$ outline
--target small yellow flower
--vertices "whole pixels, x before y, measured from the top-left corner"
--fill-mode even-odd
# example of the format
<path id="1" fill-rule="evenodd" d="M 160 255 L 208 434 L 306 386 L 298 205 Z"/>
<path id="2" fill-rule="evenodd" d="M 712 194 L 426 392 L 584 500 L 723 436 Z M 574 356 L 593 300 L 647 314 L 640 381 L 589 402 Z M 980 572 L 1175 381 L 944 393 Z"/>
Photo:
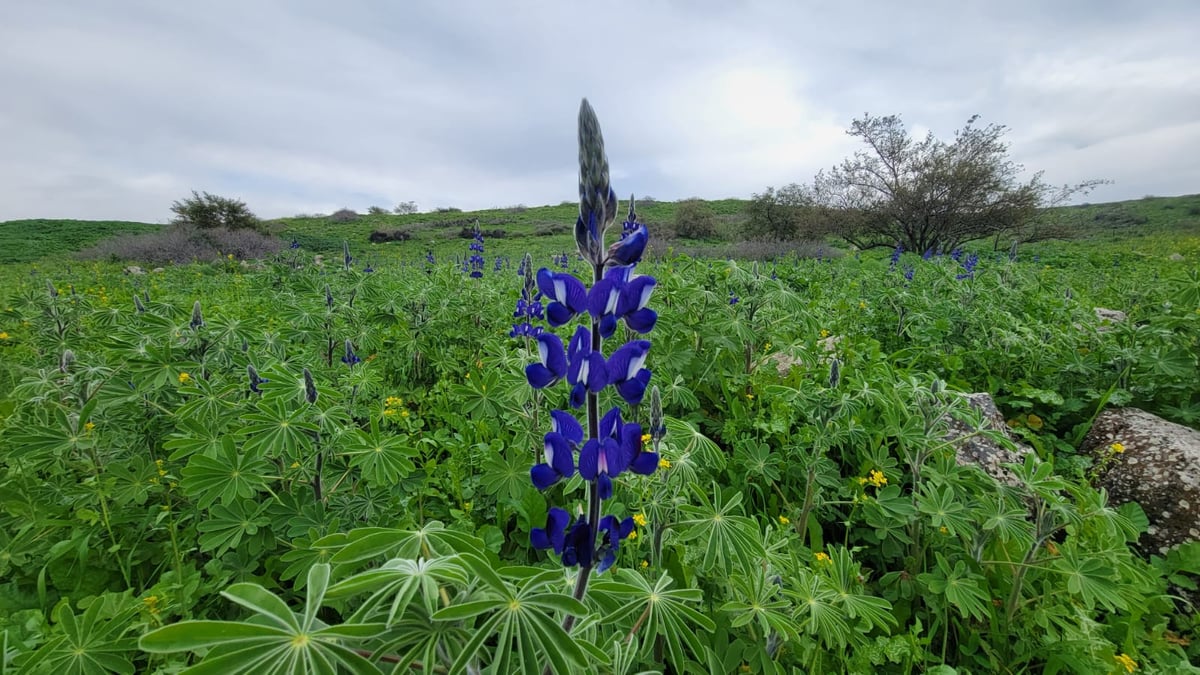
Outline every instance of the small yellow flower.
<path id="1" fill-rule="evenodd" d="M 1119 454 L 1123 453 L 1125 451 L 1125 447 L 1122 443 L 1118 442 L 1114 442 L 1109 446 L 1112 453 Z"/>
<path id="2" fill-rule="evenodd" d="M 227 259 L 229 260 L 233 260 L 234 256 L 231 252 L 230 254 L 227 255 Z"/>
<path id="3" fill-rule="evenodd" d="M 178 376 L 178 380 L 180 384 L 187 384 L 191 379 L 190 373 L 184 372 L 180 372 Z"/>
<path id="4" fill-rule="evenodd" d="M 819 563 L 827 563 L 831 562 L 830 556 L 824 552 L 816 552 L 814 555 L 815 560 Z"/>
<path id="5" fill-rule="evenodd" d="M 747 400 L 754 400 L 755 396 L 751 393 L 747 393 L 746 396 Z"/>
<path id="6" fill-rule="evenodd" d="M 1034 414 L 1027 415 L 1026 422 L 1028 427 L 1034 430 L 1040 430 L 1043 426 L 1043 420 L 1038 416 Z"/>
<path id="7" fill-rule="evenodd" d="M 382 413 L 386 416 L 390 416 L 394 415 L 396 411 L 394 409 L 390 408 L 386 408 Z"/>
<path id="8" fill-rule="evenodd" d="M 768 342 L 763 346 L 763 351 L 766 352 L 770 350 L 772 346 L 772 343 Z"/>
<path id="9" fill-rule="evenodd" d="M 1052 556 L 1056 556 L 1059 554 L 1059 550 L 1055 542 L 1051 540 L 1047 540 L 1045 546 L 1047 550 Z"/>
<path id="10" fill-rule="evenodd" d="M 888 481 L 885 475 L 880 470 L 876 469 L 870 472 L 867 480 L 873 485 L 878 488 L 888 485 Z"/>
<path id="11" fill-rule="evenodd" d="M 641 439 L 641 443 L 644 445 L 649 444 L 652 440 L 652 435 L 647 433 L 642 435 Z"/>
<path id="12" fill-rule="evenodd" d="M 858 309 L 863 310 L 867 309 L 867 305 L 864 300 L 859 302 Z"/>
<path id="13" fill-rule="evenodd" d="M 1117 663 L 1125 669 L 1127 673 L 1133 673 L 1138 667 L 1137 663 L 1129 656 L 1124 653 L 1114 656 Z"/>
<path id="14" fill-rule="evenodd" d="M 143 599 L 144 608 L 150 613 L 154 615 L 159 614 L 160 610 L 159 603 L 161 598 L 152 595 Z"/>
<path id="15" fill-rule="evenodd" d="M 671 466 L 671 462 L 664 457 L 659 460 L 658 468 L 663 469 L 669 469 Z"/>
<path id="16" fill-rule="evenodd" d="M 778 516 L 778 520 L 781 525 L 786 525 L 790 524 L 790 519 L 783 515 L 779 515 L 781 516 Z"/>
<path id="17" fill-rule="evenodd" d="M 644 527 L 648 524 L 648 520 L 644 514 L 639 513 L 632 516 L 632 519 L 635 525 L 639 527 Z"/>
<path id="18" fill-rule="evenodd" d="M 10 339 L 10 337 L 8 333 L 3 331 L 0 331 L 0 340 L 6 340 Z"/>
<path id="19" fill-rule="evenodd" d="M 631 531 L 628 536 L 627 538 L 630 540 L 635 540 L 638 536 L 638 535 L 637 531 Z"/>
<path id="20" fill-rule="evenodd" d="M 643 569 L 648 567 L 650 563 L 646 560 L 642 560 L 644 561 L 641 561 L 640 565 Z"/>
<path id="21" fill-rule="evenodd" d="M 939 528 L 939 533 L 945 535 L 949 534 L 949 530 L 946 526 L 942 526 L 940 527 Z"/>
<path id="22" fill-rule="evenodd" d="M 290 466 L 291 469 L 296 469 L 300 468 L 300 464 L 298 461 L 294 461 Z"/>
<path id="23" fill-rule="evenodd" d="M 402 410 L 400 414 L 402 418 L 406 418 L 409 417 L 409 412 L 406 410 Z"/>
<path id="24" fill-rule="evenodd" d="M 820 332 L 820 338 L 824 339 L 825 338 L 829 337 L 830 333 L 830 331 L 826 329 L 821 329 Z"/>
<path id="25" fill-rule="evenodd" d="M 84 428 L 85 432 L 89 433 L 93 431 L 95 427 L 95 423 L 89 421 L 89 422 L 85 423 Z"/>

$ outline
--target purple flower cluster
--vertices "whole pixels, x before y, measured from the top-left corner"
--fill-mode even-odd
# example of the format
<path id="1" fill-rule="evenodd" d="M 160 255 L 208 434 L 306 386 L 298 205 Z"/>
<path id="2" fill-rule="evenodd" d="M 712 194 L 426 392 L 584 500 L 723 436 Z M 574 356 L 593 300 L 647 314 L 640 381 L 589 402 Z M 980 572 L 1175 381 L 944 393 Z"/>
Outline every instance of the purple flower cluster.
<path id="1" fill-rule="evenodd" d="M 566 346 L 557 334 L 546 330 L 536 336 L 538 359 L 526 367 L 526 378 L 534 389 L 547 389 L 565 380 L 569 388 L 569 406 L 586 411 L 588 433 L 575 415 L 566 410 L 551 411 L 551 429 L 544 437 L 544 461 L 530 468 L 531 482 L 541 491 L 577 473 L 590 485 L 588 511 L 574 519 L 564 508 L 550 508 L 546 527 L 531 531 L 531 544 L 538 549 L 553 549 L 564 565 L 604 571 L 614 563 L 620 542 L 634 530 L 632 520 L 600 515 L 602 501 L 613 497 L 614 479 L 625 472 L 648 475 L 658 469 L 658 453 L 643 448 L 643 425 L 623 419 L 619 406 L 600 414 L 599 394 L 609 386 L 629 405 L 638 405 L 644 398 L 652 373 L 644 366 L 652 344 L 646 339 L 630 339 L 605 357 L 602 342 L 613 337 L 622 321 L 631 333 L 648 334 L 657 323 L 657 313 L 647 306 L 657 281 L 651 276 L 634 274 L 648 242 L 648 229 L 637 221 L 632 199 L 620 239 L 605 250 L 604 233 L 615 219 L 617 199 L 609 184 L 609 172 L 598 122 L 586 99 L 581 106 L 579 123 L 580 159 L 580 210 L 574 232 L 579 253 L 593 271 L 591 287 L 570 273 L 543 268 L 535 274 L 536 297 L 546 300 L 544 315 L 551 328 L 558 328 L 580 319 Z M 566 254 L 554 260 L 560 266 L 567 260 Z"/>

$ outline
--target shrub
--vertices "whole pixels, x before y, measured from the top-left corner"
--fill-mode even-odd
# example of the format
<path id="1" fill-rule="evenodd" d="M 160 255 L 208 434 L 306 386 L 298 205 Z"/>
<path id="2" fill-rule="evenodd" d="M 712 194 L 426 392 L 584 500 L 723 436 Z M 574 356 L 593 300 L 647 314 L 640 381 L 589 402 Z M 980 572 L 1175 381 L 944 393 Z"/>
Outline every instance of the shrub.
<path id="1" fill-rule="evenodd" d="M 418 213 L 419 211 L 417 204 L 412 201 L 406 201 L 398 204 L 393 210 L 394 213 L 398 215 L 410 215 Z"/>
<path id="2" fill-rule="evenodd" d="M 176 201 L 171 205 L 171 211 L 177 215 L 170 224 L 180 226 L 190 226 L 201 229 L 223 228 L 229 230 L 251 229 L 258 230 L 261 226 L 259 219 L 250 211 L 245 203 L 239 200 L 217 196 L 206 192 L 200 193 L 193 191 L 192 197 Z"/>
<path id="3" fill-rule="evenodd" d="M 486 238 L 506 238 L 506 231 L 501 229 L 487 230 L 481 230 L 478 231 Z M 463 227 L 460 231 L 458 235 L 459 238 L 468 239 L 475 237 L 475 226 L 471 227 Z"/>
<path id="4" fill-rule="evenodd" d="M 406 230 L 395 230 L 388 232 L 378 230 L 373 232 L 369 236 L 370 243 L 383 243 L 391 241 L 407 241 L 412 238 L 412 234 Z"/>
<path id="5" fill-rule="evenodd" d="M 437 213 L 461 213 L 463 209 L 455 207 L 439 207 L 435 209 Z"/>
<path id="6" fill-rule="evenodd" d="M 702 200 L 694 198 L 680 201 L 675 212 L 674 227 L 676 236 L 686 239 L 705 239 L 714 237 L 716 233 L 716 224 L 714 215 L 708 205 Z"/>
<path id="7" fill-rule="evenodd" d="M 550 222 L 546 223 L 541 223 L 536 226 L 534 232 L 534 236 L 540 237 L 545 236 L 554 236 L 567 234 L 569 230 L 567 225 L 555 222 Z"/>
<path id="8" fill-rule="evenodd" d="M 368 209 L 368 214 L 377 216 L 380 215 L 386 215 L 390 213 L 386 208 L 379 206 L 370 206 Z"/>
<path id="9" fill-rule="evenodd" d="M 275 237 L 265 235 L 255 230 L 219 228 L 204 229 L 185 225 L 179 225 L 157 233 L 138 235 L 126 235 L 104 241 L 77 254 L 84 260 L 134 261 L 159 264 L 214 260 L 222 256 L 231 254 L 238 259 L 251 259 L 266 258 L 282 249 L 285 242 Z"/>
<path id="10" fill-rule="evenodd" d="M 335 223 L 346 223 L 355 221 L 359 218 L 359 214 L 351 209 L 343 208 L 330 215 L 329 220 Z"/>

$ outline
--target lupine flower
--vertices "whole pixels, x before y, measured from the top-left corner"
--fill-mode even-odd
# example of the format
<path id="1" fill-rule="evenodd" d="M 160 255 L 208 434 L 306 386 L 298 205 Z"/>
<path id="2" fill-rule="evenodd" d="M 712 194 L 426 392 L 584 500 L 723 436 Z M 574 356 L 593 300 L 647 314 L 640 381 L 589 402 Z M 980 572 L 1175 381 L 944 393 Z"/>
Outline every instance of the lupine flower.
<path id="1" fill-rule="evenodd" d="M 608 362 L 608 379 L 614 386 L 623 399 L 632 406 L 641 402 L 650 378 L 650 371 L 642 367 L 650 349 L 650 342 L 645 340 L 634 340 L 615 350 Z"/>
<path id="2" fill-rule="evenodd" d="M 829 388 L 837 388 L 840 382 L 840 369 L 841 365 L 839 360 L 837 358 L 833 358 L 830 363 Z"/>
<path id="3" fill-rule="evenodd" d="M 318 392 L 312 375 L 308 368 L 303 368 L 303 381 L 305 392 L 305 398 L 309 404 L 315 404 L 318 397 Z"/>
<path id="4" fill-rule="evenodd" d="M 363 269 L 364 273 L 369 274 L 373 273 L 375 270 L 372 264 L 368 263 Z"/>
<path id="5" fill-rule="evenodd" d="M 194 301 L 190 323 L 190 327 L 194 330 L 204 326 L 205 324 L 202 313 L 200 300 Z"/>
<path id="6" fill-rule="evenodd" d="M 950 255 L 951 259 L 957 262 L 961 262 L 963 253 L 963 249 L 957 247 L 952 250 Z"/>
<path id="7" fill-rule="evenodd" d="M 46 283 L 49 296 L 52 300 L 58 297 L 59 293 L 53 282 L 48 278 Z"/>
<path id="8" fill-rule="evenodd" d="M 301 246 L 299 242 L 296 237 L 292 238 L 289 248 L 292 249 L 299 249 Z"/>
<path id="9" fill-rule="evenodd" d="M 568 369 L 567 378 L 572 387 L 570 398 L 570 405 L 575 408 L 581 407 L 585 401 L 586 393 L 599 393 L 608 384 L 608 376 L 603 355 L 599 352 L 592 349 L 591 332 L 581 324 L 569 342 L 567 351 Z"/>
<path id="10" fill-rule="evenodd" d="M 523 277 L 523 284 L 520 297 L 517 302 L 513 317 L 520 322 L 515 323 L 509 337 L 535 337 L 541 333 L 543 329 L 539 326 L 533 326 L 532 321 L 544 319 L 543 308 L 541 301 L 542 294 L 538 291 L 532 268 L 532 255 L 526 253 L 518 269 L 518 274 Z"/>
<path id="11" fill-rule="evenodd" d="M 732 291 L 730 291 L 729 299 L 728 301 L 731 306 L 738 304 L 739 300 L 738 296 Z"/>
<path id="12" fill-rule="evenodd" d="M 361 362 L 361 360 L 356 354 L 353 348 L 352 341 L 347 338 L 344 343 L 344 356 L 340 359 L 343 363 L 351 367 L 352 367 L 356 364 Z"/>
<path id="13" fill-rule="evenodd" d="M 583 428 L 571 413 L 556 410 L 551 412 L 552 430 L 544 436 L 544 454 L 545 462 L 531 467 L 531 481 L 540 490 L 544 490 L 560 480 L 573 476 L 575 471 L 574 454 L 583 440 Z"/>
<path id="14" fill-rule="evenodd" d="M 552 333 L 544 332 L 536 337 L 540 362 L 529 364 L 526 368 L 527 380 L 532 387 L 539 389 L 556 383 L 567 375 L 567 362 L 561 338 Z"/>
<path id="15" fill-rule="evenodd" d="M 469 276 L 473 278 L 481 278 L 483 275 L 483 270 L 485 263 L 483 256 L 484 248 L 484 240 L 482 234 L 477 224 L 474 229 L 473 240 L 469 247 L 472 253 L 466 262 L 464 262 L 464 271 L 469 271 Z"/>
<path id="16" fill-rule="evenodd" d="M 136 311 L 140 314 L 145 312 L 146 309 L 142 302 L 140 298 L 135 294 L 133 297 Z"/>
<path id="17" fill-rule="evenodd" d="M 354 258 L 351 256 L 348 241 L 344 240 L 343 245 L 343 259 L 344 269 L 347 270 L 351 269 Z"/>
<path id="18" fill-rule="evenodd" d="M 583 283 L 568 273 L 555 273 L 543 267 L 536 275 L 537 285 L 542 294 L 551 300 L 546 309 L 546 314 L 549 324 L 553 327 L 558 327 L 570 321 L 576 315 L 587 310 L 587 291 Z"/>
<path id="19" fill-rule="evenodd" d="M 579 184 L 580 210 L 575 229 L 575 239 L 578 250 L 585 260 L 595 267 L 603 265 L 602 241 L 604 232 L 615 219 L 617 208 L 617 197 L 610 184 L 609 167 L 599 123 L 594 111 L 585 99 L 581 105 L 578 121 L 579 161 Z"/>
<path id="20" fill-rule="evenodd" d="M 912 282 L 915 272 L 915 267 L 910 264 L 904 264 L 904 276 L 907 281 Z"/>
<path id="21" fill-rule="evenodd" d="M 921 258 L 925 261 L 931 260 L 934 256 L 934 251 L 932 247 L 926 249 Z"/>
<path id="22" fill-rule="evenodd" d="M 252 364 L 247 364 L 247 373 L 249 381 L 249 387 L 251 392 L 258 394 L 262 393 L 258 385 L 269 382 L 269 380 L 260 377 L 256 369 Z"/>
<path id="23" fill-rule="evenodd" d="M 978 256 L 971 252 L 961 263 L 963 270 L 963 272 L 956 275 L 956 280 L 962 280 L 966 279 L 973 280 L 974 278 L 975 269 L 978 263 Z"/>
<path id="24" fill-rule="evenodd" d="M 595 553 L 600 556 L 600 561 L 597 567 L 597 572 L 605 572 L 615 561 L 621 540 L 630 536 L 633 531 L 634 526 L 632 518 L 627 517 L 619 522 L 613 515 L 607 515 L 602 518 L 598 529 L 602 536 L 600 548 Z"/>
<path id="25" fill-rule="evenodd" d="M 328 310 L 332 311 L 334 307 L 334 298 L 330 287 L 327 283 L 324 288 L 326 305 Z"/>
<path id="26" fill-rule="evenodd" d="M 898 242 L 891 255 L 889 271 L 895 271 L 896 267 L 900 260 L 903 252 L 903 246 Z"/>

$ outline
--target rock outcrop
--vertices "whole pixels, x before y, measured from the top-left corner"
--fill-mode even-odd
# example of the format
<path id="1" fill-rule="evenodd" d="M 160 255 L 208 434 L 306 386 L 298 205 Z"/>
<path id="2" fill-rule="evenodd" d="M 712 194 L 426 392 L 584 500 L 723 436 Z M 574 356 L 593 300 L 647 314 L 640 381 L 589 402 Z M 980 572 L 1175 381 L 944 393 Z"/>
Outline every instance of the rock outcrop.
<path id="1" fill-rule="evenodd" d="M 1011 470 L 1003 465 L 1007 463 L 1020 464 L 1033 452 L 1031 447 L 1016 442 L 1016 449 L 1011 449 L 985 436 L 972 435 L 976 430 L 974 426 L 956 418 L 951 418 L 947 439 L 955 444 L 958 465 L 975 465 L 1000 482 L 1015 487 L 1021 484 Z M 1008 427 L 990 395 L 986 393 L 961 394 L 984 418 L 985 428 L 1002 434 L 1005 438 L 1012 440 Z"/>
<path id="2" fill-rule="evenodd" d="M 1165 420 L 1137 408 L 1107 409 L 1095 421 L 1080 449 L 1094 458 L 1099 469 L 1097 486 L 1107 489 L 1113 504 L 1136 501 L 1145 512 L 1150 523 L 1149 531 L 1140 537 L 1139 544 L 1145 553 L 1163 554 L 1176 545 L 1193 540 L 1200 540 L 1200 432 Z"/>

